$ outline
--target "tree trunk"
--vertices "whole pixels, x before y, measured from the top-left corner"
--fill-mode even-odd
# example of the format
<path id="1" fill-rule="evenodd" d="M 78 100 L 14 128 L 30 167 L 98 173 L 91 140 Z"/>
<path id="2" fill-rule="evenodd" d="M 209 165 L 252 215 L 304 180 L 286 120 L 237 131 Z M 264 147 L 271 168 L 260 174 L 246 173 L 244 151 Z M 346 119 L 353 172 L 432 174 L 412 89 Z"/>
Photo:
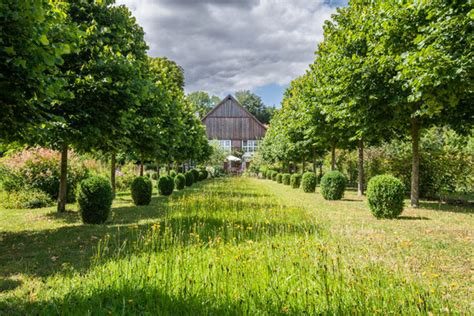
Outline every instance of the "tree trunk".
<path id="1" fill-rule="evenodd" d="M 358 154 L 358 196 L 363 196 L 364 192 L 364 146 L 363 139 L 359 139 Z"/>
<path id="2" fill-rule="evenodd" d="M 319 179 L 321 179 L 323 175 L 323 170 L 322 166 L 323 168 L 322 162 L 319 166 L 320 174 Z"/>
<path id="3" fill-rule="evenodd" d="M 316 175 L 317 170 L 317 166 L 316 151 L 314 147 L 313 150 L 313 171 Z"/>
<path id="4" fill-rule="evenodd" d="M 140 172 L 139 170 L 140 174 L 138 175 L 143 176 L 144 174 L 144 161 L 143 156 L 141 156 L 140 163 Z"/>
<path id="5" fill-rule="evenodd" d="M 168 162 L 167 167 L 167 175 L 170 176 L 171 168 L 171 164 L 172 163 Z"/>
<path id="6" fill-rule="evenodd" d="M 331 171 L 336 170 L 336 155 L 335 151 L 336 147 L 335 143 L 332 144 L 331 153 Z"/>
<path id="7" fill-rule="evenodd" d="M 306 157 L 303 157 L 302 164 L 302 172 L 300 173 L 304 173 L 306 168 Z"/>
<path id="8" fill-rule="evenodd" d="M 65 212 L 66 210 L 67 194 L 67 178 L 68 156 L 68 144 L 64 142 L 61 146 L 61 150 L 60 173 L 60 184 L 59 189 L 58 200 L 57 211 L 60 212 Z"/>
<path id="9" fill-rule="evenodd" d="M 420 128 L 420 123 L 419 118 L 416 117 L 411 119 L 412 152 L 412 163 L 411 186 L 411 206 L 417 208 L 419 207 L 419 173 L 420 157 L 419 150 Z"/>
<path id="10" fill-rule="evenodd" d="M 114 150 L 111 154 L 110 179 L 112 190 L 113 195 L 115 198 L 116 190 L 116 177 L 115 179 L 116 171 L 116 153 Z"/>

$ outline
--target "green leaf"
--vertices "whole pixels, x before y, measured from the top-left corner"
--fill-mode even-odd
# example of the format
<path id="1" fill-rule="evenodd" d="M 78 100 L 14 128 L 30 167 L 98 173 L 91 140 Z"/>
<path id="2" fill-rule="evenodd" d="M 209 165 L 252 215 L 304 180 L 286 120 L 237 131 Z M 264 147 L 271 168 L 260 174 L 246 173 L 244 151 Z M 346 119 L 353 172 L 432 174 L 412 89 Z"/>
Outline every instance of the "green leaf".
<path id="1" fill-rule="evenodd" d="M 39 40 L 41 44 L 45 45 L 49 45 L 49 41 L 46 35 L 44 35 L 44 34 L 40 36 Z"/>

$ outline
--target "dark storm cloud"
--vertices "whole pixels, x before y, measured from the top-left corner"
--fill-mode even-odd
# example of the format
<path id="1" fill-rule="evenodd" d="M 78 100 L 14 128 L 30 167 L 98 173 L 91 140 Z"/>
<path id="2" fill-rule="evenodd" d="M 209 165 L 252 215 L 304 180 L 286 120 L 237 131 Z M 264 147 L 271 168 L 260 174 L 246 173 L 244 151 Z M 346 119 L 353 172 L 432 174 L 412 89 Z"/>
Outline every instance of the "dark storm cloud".
<path id="1" fill-rule="evenodd" d="M 314 51 L 318 42 L 322 39 L 322 24 L 335 10 L 335 6 L 342 5 L 346 1 L 317 0 L 313 1 L 297 0 L 269 0 L 253 1 L 207 0 L 203 1 L 181 0 L 122 0 L 118 3 L 126 4 L 131 10 L 145 30 L 151 56 L 165 56 L 175 61 L 183 67 L 185 72 L 187 91 L 204 90 L 217 94 L 240 89 L 251 89 L 261 86 L 274 83 L 282 85 L 289 83 L 295 76 L 301 75 L 314 58 Z"/>

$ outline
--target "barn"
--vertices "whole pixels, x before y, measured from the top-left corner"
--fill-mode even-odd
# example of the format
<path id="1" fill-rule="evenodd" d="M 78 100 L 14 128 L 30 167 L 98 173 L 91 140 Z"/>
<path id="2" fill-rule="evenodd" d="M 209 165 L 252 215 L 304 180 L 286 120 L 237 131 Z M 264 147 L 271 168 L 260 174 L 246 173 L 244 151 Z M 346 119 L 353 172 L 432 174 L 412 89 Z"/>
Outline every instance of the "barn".
<path id="1" fill-rule="evenodd" d="M 252 155 L 257 149 L 260 141 L 265 135 L 267 127 L 248 111 L 232 96 L 228 95 L 205 116 L 202 121 L 206 128 L 207 137 L 210 141 L 215 140 L 219 141 L 221 147 L 228 151 L 229 155 L 237 152 L 243 154 L 238 158 L 242 161 L 235 161 L 232 164 L 233 156 L 224 163 L 224 168 L 229 171 L 240 172 L 248 168 Z"/>

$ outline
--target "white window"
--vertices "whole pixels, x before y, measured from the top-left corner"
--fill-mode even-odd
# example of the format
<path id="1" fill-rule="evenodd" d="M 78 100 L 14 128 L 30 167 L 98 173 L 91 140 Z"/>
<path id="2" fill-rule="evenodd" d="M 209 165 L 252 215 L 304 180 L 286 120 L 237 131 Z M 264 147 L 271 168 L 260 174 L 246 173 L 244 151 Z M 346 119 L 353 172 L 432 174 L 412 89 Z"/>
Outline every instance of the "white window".
<path id="1" fill-rule="evenodd" d="M 231 140 L 219 140 L 219 143 L 221 147 L 225 150 L 229 152 L 231 151 Z"/>
<path id="2" fill-rule="evenodd" d="M 242 148 L 244 152 L 247 152 L 252 153 L 256 151 L 258 147 L 258 141 L 256 140 L 243 140 L 242 143 Z"/>

